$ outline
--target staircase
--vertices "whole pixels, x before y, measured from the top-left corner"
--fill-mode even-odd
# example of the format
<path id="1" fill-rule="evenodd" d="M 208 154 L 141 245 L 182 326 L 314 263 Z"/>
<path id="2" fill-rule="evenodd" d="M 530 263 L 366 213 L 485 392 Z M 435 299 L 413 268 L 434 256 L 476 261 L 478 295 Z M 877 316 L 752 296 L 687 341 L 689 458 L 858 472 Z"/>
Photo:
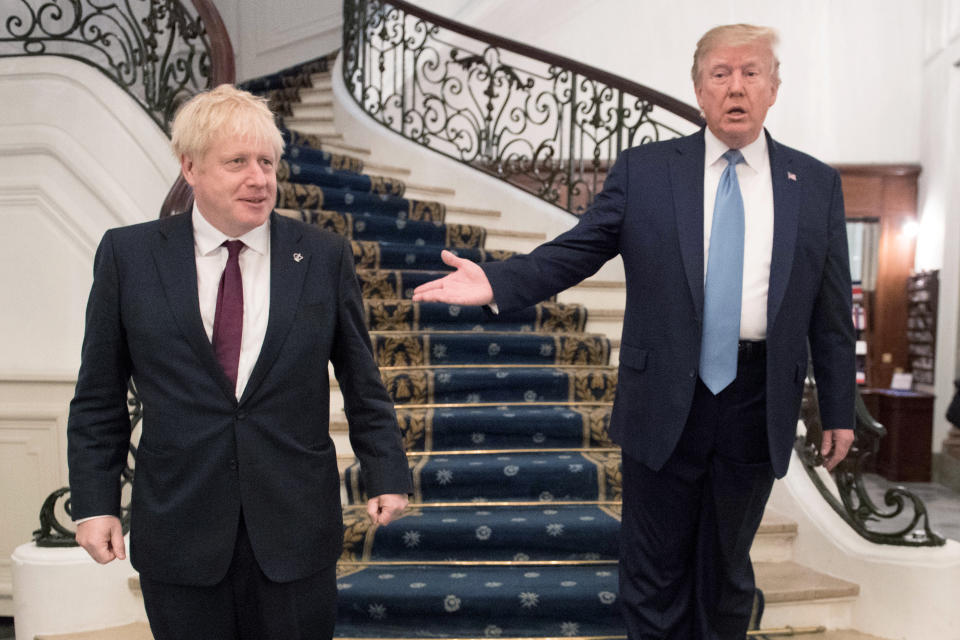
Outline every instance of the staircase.
<path id="1" fill-rule="evenodd" d="M 331 425 L 341 456 L 345 500 L 345 546 L 338 568 L 338 638 L 624 637 L 617 613 L 617 557 L 620 508 L 620 453 L 606 435 L 617 374 L 615 364 L 622 319 L 623 283 L 592 281 L 525 311 L 492 317 L 475 308 L 411 302 L 412 288 L 447 271 L 438 256 L 443 247 L 476 261 L 501 260 L 544 239 L 538 232 L 490 232 L 483 225 L 499 213 L 458 203 L 453 189 L 405 183 L 405 169 L 371 162 L 372 151 L 349 145 L 338 135 L 332 113 L 333 97 L 326 59 L 293 74 L 247 84 L 253 90 L 270 91 L 289 131 L 286 158 L 280 163 L 278 213 L 351 237 L 374 351 L 387 387 L 394 398 L 416 490 L 405 515 L 387 527 L 371 527 L 363 506 L 367 496 L 349 450 L 339 392 L 333 391 Z M 767 510 L 751 552 L 766 605 L 758 638 L 798 633 L 819 640 L 882 640 L 852 631 L 824 631 L 849 627 L 859 587 L 792 562 L 796 523 Z M 150 637 L 144 624 L 87 634 L 44 636 L 47 640 L 87 637 L 129 639 Z"/>

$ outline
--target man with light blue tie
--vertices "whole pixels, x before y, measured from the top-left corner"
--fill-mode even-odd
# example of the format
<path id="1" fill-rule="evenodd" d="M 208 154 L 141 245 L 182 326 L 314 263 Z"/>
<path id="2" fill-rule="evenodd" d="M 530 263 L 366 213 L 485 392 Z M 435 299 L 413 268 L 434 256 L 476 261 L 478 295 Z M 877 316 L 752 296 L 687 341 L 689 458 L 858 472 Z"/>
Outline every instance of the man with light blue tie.
<path id="1" fill-rule="evenodd" d="M 766 113 L 776 100 L 779 82 L 775 31 L 742 23 L 709 30 L 697 44 L 692 72 L 694 86 L 707 126 L 692 136 L 633 148 L 622 152 L 589 210 L 574 228 L 524 256 L 480 266 L 446 252 L 443 259 L 457 271 L 417 289 L 414 300 L 495 305 L 501 312 L 525 307 L 582 281 L 619 253 L 624 261 L 627 290 L 617 395 L 611 419 L 611 436 L 623 449 L 623 516 L 621 530 L 620 605 L 631 640 L 743 640 L 754 599 L 754 577 L 748 553 L 775 477 L 783 477 L 789 463 L 809 357 L 813 363 L 824 430 L 821 451 L 830 470 L 844 458 L 853 440 L 855 373 L 850 280 L 842 194 L 838 172 L 815 159 L 776 142 L 763 128 Z"/>

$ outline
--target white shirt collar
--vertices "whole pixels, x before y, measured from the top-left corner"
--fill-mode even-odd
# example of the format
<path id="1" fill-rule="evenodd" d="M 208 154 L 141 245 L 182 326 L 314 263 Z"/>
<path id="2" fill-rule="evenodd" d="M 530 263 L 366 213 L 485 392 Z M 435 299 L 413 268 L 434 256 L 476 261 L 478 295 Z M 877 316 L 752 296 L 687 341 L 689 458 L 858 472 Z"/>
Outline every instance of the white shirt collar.
<path id="1" fill-rule="evenodd" d="M 226 240 L 240 239 L 247 248 L 262 255 L 266 255 L 269 248 L 269 220 L 263 224 L 237 238 L 231 238 L 212 225 L 200 212 L 194 201 L 192 217 L 195 245 L 198 255 L 209 255 L 218 250 Z"/>
<path id="2" fill-rule="evenodd" d="M 745 164 L 755 171 L 766 164 L 768 156 L 766 134 L 762 129 L 756 140 L 740 149 L 743 156 Z M 705 156 L 706 166 L 710 166 L 720 161 L 724 153 L 730 148 L 712 133 L 709 127 L 705 127 Z"/>

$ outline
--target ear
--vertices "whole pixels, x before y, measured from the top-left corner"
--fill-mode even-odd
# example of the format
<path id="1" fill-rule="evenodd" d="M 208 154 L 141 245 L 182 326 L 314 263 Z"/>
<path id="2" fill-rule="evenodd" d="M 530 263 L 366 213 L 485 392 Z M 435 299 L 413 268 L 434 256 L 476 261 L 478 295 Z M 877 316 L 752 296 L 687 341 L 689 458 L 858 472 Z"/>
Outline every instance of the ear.
<path id="1" fill-rule="evenodd" d="M 196 181 L 197 171 L 198 170 L 197 163 L 189 156 L 184 154 L 180 156 L 181 172 L 184 178 L 190 186 L 194 186 Z"/>
<path id="2" fill-rule="evenodd" d="M 694 82 L 694 86 L 695 94 L 697 101 L 697 103 L 701 111 L 703 111 L 702 90 L 702 86 L 700 82 Z"/>
<path id="3" fill-rule="evenodd" d="M 778 94 L 779 87 L 779 83 L 771 82 L 771 93 L 768 107 L 769 106 L 773 106 L 775 104 Z"/>

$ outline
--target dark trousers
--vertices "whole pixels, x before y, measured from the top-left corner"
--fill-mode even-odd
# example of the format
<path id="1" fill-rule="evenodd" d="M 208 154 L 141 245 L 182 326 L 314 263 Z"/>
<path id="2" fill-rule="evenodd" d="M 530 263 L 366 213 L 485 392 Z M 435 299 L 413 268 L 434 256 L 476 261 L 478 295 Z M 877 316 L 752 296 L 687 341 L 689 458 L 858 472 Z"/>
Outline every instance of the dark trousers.
<path id="1" fill-rule="evenodd" d="M 715 396 L 698 380 L 693 406 L 677 448 L 662 469 L 656 472 L 626 455 L 623 460 L 623 512 L 620 543 L 620 603 L 630 640 L 744 640 L 754 598 L 754 574 L 748 554 L 774 480 L 766 435 L 765 358 L 761 349 L 749 358 L 740 357 L 736 381 Z"/>
<path id="2" fill-rule="evenodd" d="M 336 565 L 304 579 L 286 583 L 272 582 L 264 575 L 256 561 L 241 517 L 234 555 L 226 577 L 218 584 L 211 586 L 188 586 L 158 582 L 141 575 L 141 586 L 151 630 L 156 640 L 329 640 L 333 634 L 336 611 Z"/>

